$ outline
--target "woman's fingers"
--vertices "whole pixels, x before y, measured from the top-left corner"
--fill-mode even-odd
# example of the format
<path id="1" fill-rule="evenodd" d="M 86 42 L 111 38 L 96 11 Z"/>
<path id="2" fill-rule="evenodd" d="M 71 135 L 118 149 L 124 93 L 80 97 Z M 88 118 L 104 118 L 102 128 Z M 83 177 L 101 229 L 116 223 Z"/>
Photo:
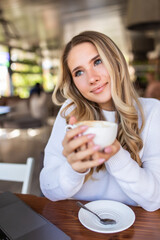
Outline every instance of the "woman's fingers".
<path id="1" fill-rule="evenodd" d="M 85 125 L 81 126 L 80 126 L 70 130 L 66 132 L 66 134 L 62 143 L 63 144 L 64 144 L 69 141 L 73 138 L 77 136 L 82 134 L 88 127 L 89 126 L 83 126 Z"/>
<path id="2" fill-rule="evenodd" d="M 93 134 L 89 134 L 87 135 L 83 135 L 79 137 L 74 139 L 71 141 L 69 141 L 66 147 L 64 147 L 63 151 L 63 155 L 67 157 L 70 154 L 74 152 L 84 152 L 80 150 L 80 147 L 87 144 L 89 141 L 93 141 L 91 140 L 96 136 Z"/>
<path id="3" fill-rule="evenodd" d="M 68 144 L 74 139 L 78 138 L 78 136 L 82 135 L 82 134 L 87 128 L 87 126 L 79 126 L 81 127 L 77 127 L 66 132 L 65 136 L 63 140 L 62 144 L 64 148 L 63 152 L 64 156 L 67 156 L 67 152 L 71 152 L 72 151 L 72 147 L 70 150 Z"/>
<path id="4" fill-rule="evenodd" d="M 87 144 L 87 148 L 91 148 L 95 146 L 94 145 L 93 141 L 89 141 Z M 91 160 L 92 158 L 91 154 L 90 156 L 87 156 L 89 157 L 85 160 Z M 96 152 L 97 151 L 101 148 L 100 147 L 99 145 L 97 149 L 95 147 Z"/>
<path id="5" fill-rule="evenodd" d="M 120 150 L 120 143 L 116 140 L 112 145 L 105 148 L 103 153 L 99 151 L 98 146 L 96 150 L 96 145 L 93 146 L 83 152 L 82 154 L 82 151 L 80 156 L 80 153 L 76 153 L 78 157 L 76 161 L 73 160 L 72 164 L 72 168 L 76 171 L 80 172 L 84 172 L 88 170 L 89 168 L 93 168 L 98 166 L 102 164 L 108 160 Z M 86 160 L 87 159 L 87 155 L 92 157 L 88 160 L 82 161 L 81 159 L 83 156 Z M 90 147 L 91 146 L 93 142 L 89 142 Z"/>
<path id="6" fill-rule="evenodd" d="M 86 135 L 83 135 L 73 139 L 67 142 L 65 146 L 65 142 L 64 144 L 63 142 L 64 146 L 63 144 L 64 147 L 63 152 L 64 156 L 66 156 L 71 153 L 77 150 L 82 146 L 92 140 L 95 136 L 94 134 L 90 134 Z"/>
<path id="7" fill-rule="evenodd" d="M 99 158 L 101 159 L 90 160 L 84 161 L 86 162 L 80 161 L 76 161 L 72 164 L 72 168 L 76 171 L 82 173 L 87 171 L 88 169 L 96 167 L 100 165 L 106 161 L 105 158 Z"/>
<path id="8" fill-rule="evenodd" d="M 120 150 L 120 144 L 116 139 L 115 141 L 112 145 L 105 148 L 103 152 L 99 151 L 100 147 L 94 144 L 93 141 L 95 134 L 91 134 L 83 135 L 83 132 L 89 127 L 85 126 L 79 126 L 67 132 L 63 141 L 63 145 L 64 149 L 63 150 L 63 154 L 67 159 L 67 160 L 74 170 L 81 173 L 86 171 L 90 168 L 93 168 L 98 166 L 102 164 L 109 159 Z"/>
<path id="9" fill-rule="evenodd" d="M 70 155 L 68 159 L 69 162 L 71 163 L 79 161 L 83 161 L 83 162 L 87 160 L 87 159 L 92 160 L 90 157 L 91 156 L 97 151 L 98 151 L 100 147 L 97 145 L 93 145 L 93 146 L 89 148 L 85 148 L 82 152 L 82 150 L 77 152 L 75 152 L 71 154 Z"/>
<path id="10" fill-rule="evenodd" d="M 108 160 L 120 150 L 120 142 L 119 144 L 118 140 L 114 140 L 116 141 L 111 145 L 106 147 L 103 152 L 96 152 L 93 156 L 92 155 L 93 159 L 104 158 L 107 160 Z"/>
<path id="11" fill-rule="evenodd" d="M 113 144 L 109 146 L 104 149 L 104 153 L 105 153 L 112 156 L 116 154 L 120 149 L 120 144 L 118 140 L 116 139 L 114 143 Z"/>

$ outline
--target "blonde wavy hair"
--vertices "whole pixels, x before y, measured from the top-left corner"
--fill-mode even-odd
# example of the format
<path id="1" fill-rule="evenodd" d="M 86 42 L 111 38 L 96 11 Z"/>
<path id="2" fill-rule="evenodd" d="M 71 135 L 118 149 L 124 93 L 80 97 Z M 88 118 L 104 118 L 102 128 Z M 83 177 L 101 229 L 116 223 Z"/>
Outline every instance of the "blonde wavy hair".
<path id="1" fill-rule="evenodd" d="M 75 85 L 73 81 L 71 73 L 68 66 L 68 56 L 72 48 L 77 45 L 86 42 L 93 44 L 96 48 L 100 56 L 103 63 L 106 67 L 111 79 L 111 92 L 112 98 L 116 113 L 116 120 L 119 126 L 117 138 L 123 148 L 127 150 L 130 154 L 133 159 L 141 166 L 141 160 L 139 156 L 139 152 L 143 146 L 143 142 L 140 136 L 142 130 L 144 125 L 144 116 L 142 107 L 138 99 L 138 96 L 131 82 L 126 61 L 123 55 L 119 49 L 111 39 L 107 36 L 101 33 L 93 31 L 85 31 L 72 38 L 72 39 L 66 46 L 63 52 L 61 60 L 61 76 L 57 84 L 53 94 L 53 101 L 57 104 L 62 104 L 64 101 L 64 99 L 72 99 L 71 103 L 62 110 L 61 115 L 65 118 L 67 123 L 70 117 L 74 115 L 78 121 L 83 120 L 104 120 L 104 117 L 102 111 L 97 103 L 87 100 L 79 91 Z M 138 126 L 138 110 L 141 116 L 141 124 L 140 129 Z M 74 106 L 73 110 L 67 115 L 67 110 L 72 106 Z M 104 164 L 101 166 L 96 168 L 96 172 L 104 168 Z M 88 174 L 92 175 L 94 169 Z"/>

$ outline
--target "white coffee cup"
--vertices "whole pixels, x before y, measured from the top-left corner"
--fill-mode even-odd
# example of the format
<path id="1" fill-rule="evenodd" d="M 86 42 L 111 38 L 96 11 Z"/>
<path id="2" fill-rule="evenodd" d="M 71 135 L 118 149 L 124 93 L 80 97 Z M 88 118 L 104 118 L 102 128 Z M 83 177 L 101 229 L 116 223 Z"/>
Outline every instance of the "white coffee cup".
<path id="1" fill-rule="evenodd" d="M 94 144 L 98 145 L 102 148 L 99 150 L 103 150 L 106 147 L 112 144 L 115 140 L 117 135 L 118 125 L 118 124 L 112 122 L 104 121 L 98 121 L 94 120 L 92 121 L 85 121 L 77 122 L 76 124 L 72 125 L 67 125 L 66 127 L 66 131 L 67 131 L 81 125 L 85 125 L 88 126 L 87 130 L 83 133 L 84 135 L 87 134 L 95 134 L 95 136 L 93 140 Z"/>

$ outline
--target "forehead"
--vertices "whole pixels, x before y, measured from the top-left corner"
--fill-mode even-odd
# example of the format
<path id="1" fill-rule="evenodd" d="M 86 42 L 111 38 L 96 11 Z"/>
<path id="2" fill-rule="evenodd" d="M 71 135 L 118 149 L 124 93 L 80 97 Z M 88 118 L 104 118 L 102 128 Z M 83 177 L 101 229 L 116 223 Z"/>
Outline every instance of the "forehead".
<path id="1" fill-rule="evenodd" d="M 90 60 L 98 54 L 98 52 L 96 48 L 92 43 L 88 42 L 83 42 L 85 43 L 81 43 L 73 47 L 69 53 L 68 58 L 68 66 L 70 67 L 71 65 L 80 64 L 80 66 L 83 62 L 88 61 Z"/>

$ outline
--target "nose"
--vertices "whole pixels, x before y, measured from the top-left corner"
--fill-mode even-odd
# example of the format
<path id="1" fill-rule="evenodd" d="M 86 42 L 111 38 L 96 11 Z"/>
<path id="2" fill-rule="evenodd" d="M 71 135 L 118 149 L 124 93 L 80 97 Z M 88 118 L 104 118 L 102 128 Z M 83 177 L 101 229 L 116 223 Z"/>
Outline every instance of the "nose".
<path id="1" fill-rule="evenodd" d="M 88 71 L 88 80 L 90 84 L 94 84 L 96 82 L 100 80 L 100 76 L 97 72 L 92 69 Z"/>

